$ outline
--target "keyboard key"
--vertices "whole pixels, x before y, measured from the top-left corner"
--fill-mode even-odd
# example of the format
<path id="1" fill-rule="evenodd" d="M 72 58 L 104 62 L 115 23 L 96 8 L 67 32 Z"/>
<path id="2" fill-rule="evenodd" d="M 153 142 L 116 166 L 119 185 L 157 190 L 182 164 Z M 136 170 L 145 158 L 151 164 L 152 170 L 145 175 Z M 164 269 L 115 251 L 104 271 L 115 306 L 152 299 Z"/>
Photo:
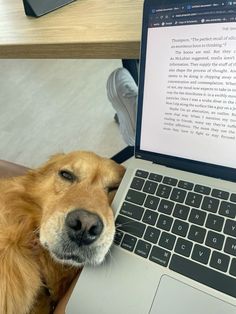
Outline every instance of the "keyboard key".
<path id="1" fill-rule="evenodd" d="M 146 195 L 147 194 L 134 190 L 129 189 L 125 199 L 126 200 L 135 204 L 142 205 L 143 205 Z"/>
<path id="2" fill-rule="evenodd" d="M 150 194 L 154 194 L 156 190 L 157 186 L 157 183 L 152 181 L 147 180 L 145 183 L 144 188 L 143 186 L 143 191 Z"/>
<path id="3" fill-rule="evenodd" d="M 206 264 L 207 264 L 210 256 L 210 249 L 207 248 L 203 246 L 196 244 L 195 245 L 192 254 L 191 258 L 201 263 Z"/>
<path id="4" fill-rule="evenodd" d="M 218 250 L 221 250 L 223 246 L 223 244 L 225 237 L 221 234 L 211 231 L 209 231 L 207 235 L 206 242 L 204 243 L 208 246 Z"/>
<path id="5" fill-rule="evenodd" d="M 188 190 L 192 190 L 194 185 L 193 183 L 185 181 L 180 180 L 178 184 L 178 187 Z"/>
<path id="6" fill-rule="evenodd" d="M 181 219 L 186 220 L 188 216 L 190 209 L 190 207 L 180 204 L 176 204 L 173 214 L 173 216 Z"/>
<path id="7" fill-rule="evenodd" d="M 124 238 L 121 244 L 121 247 L 129 251 L 133 251 L 134 248 L 137 241 L 138 240 L 134 237 L 130 235 L 126 234 L 124 237 Z"/>
<path id="8" fill-rule="evenodd" d="M 124 234 L 122 231 L 118 230 L 117 229 L 115 235 L 114 239 L 114 243 L 118 245 L 120 244 Z"/>
<path id="9" fill-rule="evenodd" d="M 195 209 L 193 208 L 191 211 L 189 218 L 189 221 L 195 224 L 203 226 L 202 225 L 204 224 L 206 216 L 206 212 L 205 212 L 201 210 Z"/>
<path id="10" fill-rule="evenodd" d="M 206 196 L 205 196 L 203 200 L 203 202 L 201 208 L 207 211 L 215 213 L 217 212 L 219 205 L 219 200 L 217 199 Z"/>
<path id="11" fill-rule="evenodd" d="M 143 236 L 146 226 L 146 225 L 142 223 L 131 219 L 123 216 L 119 215 L 116 219 L 115 225 L 116 223 L 116 228 L 120 230 L 131 234 L 140 238 Z"/>
<path id="12" fill-rule="evenodd" d="M 211 195 L 214 197 L 226 200 L 229 198 L 229 192 L 224 191 L 216 189 L 213 189 Z"/>
<path id="13" fill-rule="evenodd" d="M 149 253 L 151 249 L 151 244 L 142 240 L 139 240 L 135 249 L 135 253 L 138 255 L 143 256 L 141 257 L 147 258 Z"/>
<path id="14" fill-rule="evenodd" d="M 129 217 L 135 219 L 140 220 L 142 217 L 144 210 L 145 209 L 141 207 L 137 205 L 136 205 L 126 202 L 124 202 L 121 208 L 120 212 L 121 214 Z"/>
<path id="15" fill-rule="evenodd" d="M 146 210 L 144 216 L 142 220 L 143 222 L 151 225 L 155 225 L 157 220 L 158 214 L 155 212 L 150 210 Z"/>
<path id="16" fill-rule="evenodd" d="M 230 235 L 234 237 L 236 237 L 236 221 L 234 220 L 227 219 L 225 224 L 224 231 L 225 234 Z"/>
<path id="17" fill-rule="evenodd" d="M 236 298 L 236 279 L 214 270 L 197 263 L 178 255 L 174 254 L 170 262 L 170 269 L 194 280 L 233 297 Z"/>
<path id="18" fill-rule="evenodd" d="M 200 194 L 209 195 L 211 191 L 211 188 L 210 188 L 206 186 L 196 184 L 194 188 L 194 191 L 200 193 Z"/>
<path id="19" fill-rule="evenodd" d="M 135 174 L 136 176 L 144 178 L 147 178 L 149 173 L 146 171 L 141 170 L 137 170 Z"/>
<path id="20" fill-rule="evenodd" d="M 165 267 L 167 266 L 171 255 L 172 254 L 168 251 L 163 249 L 156 246 L 154 246 L 151 251 L 149 259 L 154 262 Z"/>
<path id="21" fill-rule="evenodd" d="M 234 256 L 236 256 L 236 239 L 233 238 L 229 238 L 229 236 L 226 240 L 225 246 L 224 249 L 225 252 L 230 254 Z"/>
<path id="22" fill-rule="evenodd" d="M 174 206 L 174 202 L 172 202 L 168 200 L 162 199 L 160 203 L 158 208 L 158 212 L 164 213 L 170 215 L 172 212 Z"/>
<path id="23" fill-rule="evenodd" d="M 232 202 L 236 202 L 236 193 L 232 193 L 230 197 L 230 201 Z"/>
<path id="24" fill-rule="evenodd" d="M 161 229 L 165 229 L 163 230 L 169 231 L 171 227 L 173 220 L 173 218 L 162 214 L 159 217 L 159 218 L 156 226 L 160 228 Z"/>
<path id="25" fill-rule="evenodd" d="M 163 177 L 164 176 L 160 175 L 154 173 L 150 173 L 149 178 L 149 179 L 157 182 L 161 182 Z"/>
<path id="26" fill-rule="evenodd" d="M 156 244 L 160 235 L 160 230 L 156 228 L 150 227 L 148 226 L 144 236 L 144 239 L 155 244 Z"/>
<path id="27" fill-rule="evenodd" d="M 171 200 L 181 203 L 183 203 L 185 199 L 187 192 L 181 189 L 176 188 L 175 187 L 172 191 L 170 198 Z"/>
<path id="28" fill-rule="evenodd" d="M 145 180 L 141 178 L 135 177 L 134 177 L 130 186 L 132 189 L 141 190 L 142 190 Z"/>
<path id="29" fill-rule="evenodd" d="M 188 192 L 188 193 L 185 203 L 190 206 L 194 207 L 198 207 L 197 208 L 200 206 L 202 199 L 202 195 L 191 192 Z"/>
<path id="30" fill-rule="evenodd" d="M 220 214 L 227 217 L 231 218 L 235 218 L 236 214 L 236 204 L 224 201 L 222 201 L 220 206 L 219 213 Z"/>
<path id="31" fill-rule="evenodd" d="M 165 232 L 162 232 L 160 239 L 158 245 L 159 243 L 159 246 L 163 247 L 169 250 L 172 250 L 174 246 L 176 238 L 177 237 L 173 235 Z"/>
<path id="32" fill-rule="evenodd" d="M 148 195 L 146 200 L 144 204 L 144 206 L 151 209 L 156 210 L 160 200 L 161 199 L 152 195 Z"/>
<path id="33" fill-rule="evenodd" d="M 236 277 L 236 258 L 233 258 L 231 264 L 229 271 L 230 274 Z"/>
<path id="34" fill-rule="evenodd" d="M 193 244 L 193 243 L 187 240 L 180 238 L 178 238 L 177 241 L 175 248 L 175 252 L 187 257 L 191 256 L 190 255 Z"/>
<path id="35" fill-rule="evenodd" d="M 159 196 L 163 197 L 164 198 L 168 198 L 171 192 L 171 189 L 173 189 L 169 186 L 161 184 L 160 183 L 157 189 L 156 195 Z"/>
<path id="36" fill-rule="evenodd" d="M 189 239 L 199 243 L 203 243 L 204 241 L 205 236 L 206 232 L 206 229 L 204 229 L 200 227 L 193 225 L 190 228 L 190 230 L 188 236 Z"/>
<path id="37" fill-rule="evenodd" d="M 189 225 L 189 224 L 180 220 L 176 219 L 174 222 L 172 229 L 172 233 L 176 234 L 177 235 L 181 235 L 179 236 L 185 237 L 188 231 Z"/>
<path id="38" fill-rule="evenodd" d="M 176 186 L 178 181 L 177 179 L 169 177 L 164 177 L 163 179 L 163 183 L 173 186 Z"/>
<path id="39" fill-rule="evenodd" d="M 221 231 L 223 227 L 224 219 L 223 217 L 217 216 L 213 214 L 209 214 L 207 218 L 206 225 L 207 228 L 212 229 L 216 231 Z"/>
<path id="40" fill-rule="evenodd" d="M 226 272 L 227 270 L 229 265 L 230 257 L 226 255 L 219 252 L 213 251 L 212 256 L 210 262 L 210 266 L 221 271 Z"/>

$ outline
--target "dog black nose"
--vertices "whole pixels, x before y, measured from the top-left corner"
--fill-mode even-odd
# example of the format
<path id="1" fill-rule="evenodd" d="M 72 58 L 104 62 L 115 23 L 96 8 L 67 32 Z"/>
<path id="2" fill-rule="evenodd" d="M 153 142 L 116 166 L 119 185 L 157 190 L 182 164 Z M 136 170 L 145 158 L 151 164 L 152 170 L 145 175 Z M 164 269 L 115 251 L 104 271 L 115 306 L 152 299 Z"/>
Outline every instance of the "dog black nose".
<path id="1" fill-rule="evenodd" d="M 74 241 L 80 246 L 84 245 L 88 245 L 92 243 L 98 239 L 101 234 L 103 230 L 103 223 L 99 216 L 93 213 L 87 211 L 83 209 L 77 209 L 68 213 L 67 218 L 66 216 L 65 223 L 66 225 L 69 238 Z"/>

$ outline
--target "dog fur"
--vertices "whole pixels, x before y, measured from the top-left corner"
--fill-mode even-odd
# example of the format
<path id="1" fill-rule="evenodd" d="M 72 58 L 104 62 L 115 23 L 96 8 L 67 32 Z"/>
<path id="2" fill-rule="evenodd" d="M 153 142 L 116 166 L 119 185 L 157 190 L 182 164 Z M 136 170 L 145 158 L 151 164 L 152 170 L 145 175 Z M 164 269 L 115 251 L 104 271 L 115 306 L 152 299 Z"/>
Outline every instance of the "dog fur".
<path id="1" fill-rule="evenodd" d="M 59 154 L 52 157 L 48 162 L 38 169 L 29 171 L 26 175 L 17 177 L 0 180 L 0 310 L 0 314 L 49 314 L 68 288 L 82 265 L 89 264 L 95 265 L 102 262 L 112 243 L 115 231 L 113 213 L 110 206 L 114 193 L 109 193 L 110 189 L 117 188 L 124 173 L 124 168 L 109 159 L 103 158 L 89 152 L 75 152 L 68 154 Z M 67 214 L 76 209 L 84 209 L 99 216 L 105 228 L 99 238 L 85 249 L 81 247 L 77 248 L 75 243 L 71 243 L 66 233 L 65 222 Z M 68 180 L 59 175 L 61 170 L 67 170 L 74 175 L 73 181 Z"/>

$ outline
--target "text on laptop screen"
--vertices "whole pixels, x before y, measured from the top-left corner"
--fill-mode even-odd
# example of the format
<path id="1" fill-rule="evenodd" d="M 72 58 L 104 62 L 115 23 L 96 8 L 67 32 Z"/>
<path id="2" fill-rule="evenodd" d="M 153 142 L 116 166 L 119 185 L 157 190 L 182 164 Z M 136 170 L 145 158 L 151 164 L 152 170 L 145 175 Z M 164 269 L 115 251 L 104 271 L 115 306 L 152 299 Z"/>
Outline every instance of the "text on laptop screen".
<path id="1" fill-rule="evenodd" d="M 236 23 L 236 1 L 222 1 L 218 2 L 199 1 L 190 3 L 184 3 L 180 5 L 165 5 L 160 8 L 152 8 L 150 12 L 147 39 L 142 121 L 141 125 L 140 146 L 141 150 L 229 167 L 236 168 Z"/>

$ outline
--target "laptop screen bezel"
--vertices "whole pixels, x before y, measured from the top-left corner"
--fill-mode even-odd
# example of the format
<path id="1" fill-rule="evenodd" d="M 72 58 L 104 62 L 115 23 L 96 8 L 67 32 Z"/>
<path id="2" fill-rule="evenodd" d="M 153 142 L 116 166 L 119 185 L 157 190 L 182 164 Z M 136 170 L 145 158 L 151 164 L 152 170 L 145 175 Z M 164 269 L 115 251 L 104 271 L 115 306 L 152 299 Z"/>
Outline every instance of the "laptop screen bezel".
<path id="1" fill-rule="evenodd" d="M 141 44 L 139 76 L 138 101 L 136 128 L 135 151 L 135 156 L 136 158 L 148 160 L 158 164 L 173 168 L 195 173 L 225 180 L 230 181 L 236 182 L 236 169 L 193 160 L 156 153 L 143 150 L 140 148 L 142 120 L 143 98 L 144 83 L 145 73 L 146 51 L 147 47 L 147 40 L 149 17 L 150 10 L 153 8 L 157 8 L 162 5 L 169 5 L 180 4 L 185 3 L 185 1 L 173 0 L 145 0 L 143 10 L 143 14 L 142 35 Z M 189 1 L 193 4 L 200 1 Z M 236 159 L 236 152 L 235 157 Z"/>

